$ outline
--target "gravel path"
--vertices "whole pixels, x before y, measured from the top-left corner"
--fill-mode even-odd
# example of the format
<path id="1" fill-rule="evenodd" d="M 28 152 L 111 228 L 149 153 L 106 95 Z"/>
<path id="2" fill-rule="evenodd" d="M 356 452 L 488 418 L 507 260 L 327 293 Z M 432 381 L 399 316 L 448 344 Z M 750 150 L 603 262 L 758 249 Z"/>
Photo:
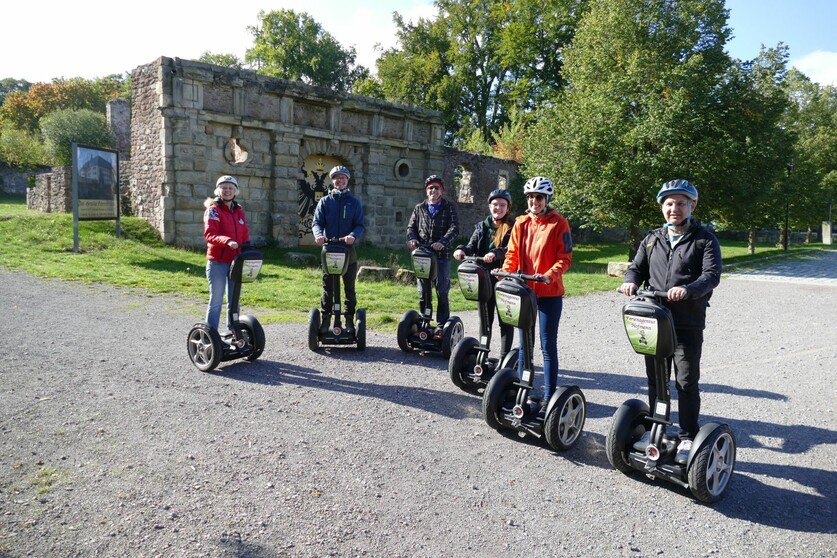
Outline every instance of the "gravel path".
<path id="1" fill-rule="evenodd" d="M 837 369 L 837 289 L 834 285 L 724 278 L 711 302 L 703 365 L 703 421 L 716 417 L 730 423 L 738 439 L 738 465 L 725 499 L 708 507 L 672 484 L 619 474 L 608 463 L 603 446 L 611 415 L 625 398 L 646 396 L 642 359 L 630 350 L 619 319 L 622 295 L 607 293 L 566 299 L 559 339 L 563 378 L 582 387 L 589 405 L 584 436 L 572 450 L 559 455 L 540 443 L 496 433 L 481 418 L 481 400 L 452 386 L 442 358 L 401 353 L 394 336 L 368 333 L 368 350 L 308 351 L 304 324 L 266 325 L 267 348 L 259 362 L 227 362 L 212 374 L 198 373 L 186 356 L 186 333 L 203 314 L 203 302 L 149 296 L 112 288 L 38 279 L 24 273 L 1 270 L 3 317 L 0 334 L 8 350 L 0 366 L 0 557 L 36 556 L 227 557 L 319 556 L 454 557 L 560 556 L 609 557 L 774 556 L 837 557 L 837 421 L 834 380 Z M 476 313 L 463 314 L 467 335 L 476 332 Z"/>

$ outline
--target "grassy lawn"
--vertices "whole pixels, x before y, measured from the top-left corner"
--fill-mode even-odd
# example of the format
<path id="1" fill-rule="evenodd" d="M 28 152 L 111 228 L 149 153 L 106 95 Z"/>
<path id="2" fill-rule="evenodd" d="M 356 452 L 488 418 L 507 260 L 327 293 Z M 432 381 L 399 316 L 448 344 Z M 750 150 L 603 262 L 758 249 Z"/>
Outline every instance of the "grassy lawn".
<path id="1" fill-rule="evenodd" d="M 151 296 L 155 294 L 173 294 L 202 302 L 207 298 L 204 252 L 176 248 L 163 244 L 154 230 L 143 220 L 130 217 L 121 218 L 122 237 L 116 238 L 114 221 L 83 221 L 79 223 L 80 253 L 73 253 L 73 223 L 71 214 L 46 214 L 26 209 L 24 197 L 0 194 L 0 265 L 10 269 L 20 269 L 38 276 L 89 282 L 98 282 L 137 289 Z M 318 249 L 281 249 L 269 247 L 262 249 L 265 261 L 258 280 L 243 291 L 242 302 L 247 307 L 257 309 L 260 322 L 305 322 L 310 308 L 319 306 L 321 273 L 319 267 L 294 263 L 286 256 L 288 252 L 320 253 Z M 574 264 L 565 278 L 567 296 L 578 296 L 592 292 L 615 289 L 621 282 L 619 278 L 607 277 L 607 262 L 627 260 L 627 246 L 620 243 L 574 245 Z M 357 282 L 358 305 L 366 309 L 369 328 L 393 332 L 404 310 L 417 308 L 416 286 L 384 282 Z M 409 266 L 407 249 L 386 250 L 362 244 L 358 251 L 359 263 L 395 268 Z M 741 262 L 784 253 L 773 245 L 758 246 L 754 256 L 748 255 L 745 242 L 721 243 L 725 263 Z M 450 292 L 451 311 L 473 310 L 475 305 L 465 300 L 455 285 Z M 811 247 L 793 247 L 791 252 L 803 250 Z"/>

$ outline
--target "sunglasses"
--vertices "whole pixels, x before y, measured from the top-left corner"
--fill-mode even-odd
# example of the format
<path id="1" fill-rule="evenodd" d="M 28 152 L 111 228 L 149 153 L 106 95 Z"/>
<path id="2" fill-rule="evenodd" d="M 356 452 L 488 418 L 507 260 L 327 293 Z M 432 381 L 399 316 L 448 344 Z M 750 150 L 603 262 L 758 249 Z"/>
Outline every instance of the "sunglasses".
<path id="1" fill-rule="evenodd" d="M 546 197 L 542 194 L 528 194 L 526 199 L 530 200 L 543 201 Z"/>
<path id="2" fill-rule="evenodd" d="M 439 190 L 441 189 L 440 186 L 436 185 L 431 185 L 426 187 L 426 190 L 430 191 L 433 190 Z"/>

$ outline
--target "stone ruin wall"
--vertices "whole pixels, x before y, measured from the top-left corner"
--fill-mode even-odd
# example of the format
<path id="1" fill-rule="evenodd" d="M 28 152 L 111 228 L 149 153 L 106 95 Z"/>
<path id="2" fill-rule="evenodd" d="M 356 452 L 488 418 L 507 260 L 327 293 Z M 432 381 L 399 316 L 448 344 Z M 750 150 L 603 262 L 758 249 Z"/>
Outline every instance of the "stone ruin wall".
<path id="1" fill-rule="evenodd" d="M 497 186 L 500 171 L 511 178 L 517 170 L 513 162 L 463 153 L 443 146 L 443 124 L 440 113 L 397 105 L 369 98 L 337 94 L 331 90 L 192 61 L 162 57 L 132 71 L 132 103 L 129 111 L 123 104 L 108 108 L 108 119 L 115 132 L 120 156 L 120 183 L 125 210 L 150 222 L 168 244 L 203 249 L 204 200 L 212 195 L 216 178 L 224 173 L 236 176 L 241 187 L 239 201 L 245 207 L 252 239 L 290 248 L 308 244 L 302 207 L 305 195 L 311 196 L 311 172 L 319 174 L 318 196 L 329 183 L 325 174 L 333 164 L 343 164 L 353 172 L 350 187 L 364 205 L 366 220 L 365 242 L 381 247 L 404 247 L 407 223 L 413 206 L 424 199 L 423 179 L 430 174 L 441 174 L 446 184 L 446 197 L 459 205 L 461 234 L 465 239 L 486 213 L 485 197 Z M 38 175 L 32 205 L 40 210 L 72 211 L 70 169 L 54 168 L 51 173 Z M 470 184 L 460 185 L 463 168 Z M 309 220 L 315 199 L 308 199 Z"/>

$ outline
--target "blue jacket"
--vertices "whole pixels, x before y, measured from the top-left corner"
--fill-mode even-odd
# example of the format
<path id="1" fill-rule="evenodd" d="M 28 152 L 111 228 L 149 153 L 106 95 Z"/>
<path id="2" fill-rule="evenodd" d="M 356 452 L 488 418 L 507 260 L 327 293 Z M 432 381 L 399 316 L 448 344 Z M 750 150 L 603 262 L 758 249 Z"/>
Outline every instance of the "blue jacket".
<path id="1" fill-rule="evenodd" d="M 336 189 L 332 189 L 328 194 L 320 199 L 315 209 L 312 226 L 312 232 L 315 238 L 322 235 L 328 238 L 338 238 L 352 234 L 358 241 L 365 230 L 363 207 L 359 200 L 347 190 L 342 193 Z"/>

